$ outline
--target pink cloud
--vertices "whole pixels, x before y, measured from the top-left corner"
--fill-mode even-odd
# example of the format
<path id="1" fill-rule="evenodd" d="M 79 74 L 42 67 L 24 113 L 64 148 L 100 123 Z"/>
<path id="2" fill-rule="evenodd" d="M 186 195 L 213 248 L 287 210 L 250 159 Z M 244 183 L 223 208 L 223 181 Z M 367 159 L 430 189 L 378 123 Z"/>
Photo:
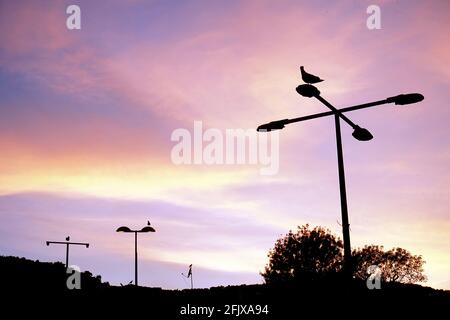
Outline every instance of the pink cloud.
<path id="1" fill-rule="evenodd" d="M 0 37 L 2 40 L 0 44 L 0 48 L 9 54 L 22 56 L 32 54 L 37 54 L 48 51 L 53 52 L 70 46 L 73 42 L 72 35 L 67 30 L 65 24 L 67 16 L 65 13 L 65 8 L 62 1 L 54 1 L 50 3 L 31 1 L 9 1 L 1 3 L 0 18 Z"/>

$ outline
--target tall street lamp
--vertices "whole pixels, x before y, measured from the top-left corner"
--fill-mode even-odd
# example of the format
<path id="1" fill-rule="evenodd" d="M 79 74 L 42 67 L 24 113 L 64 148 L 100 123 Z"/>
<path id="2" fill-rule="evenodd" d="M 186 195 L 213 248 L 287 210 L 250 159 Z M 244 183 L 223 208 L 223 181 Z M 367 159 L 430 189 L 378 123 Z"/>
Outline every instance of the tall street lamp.
<path id="1" fill-rule="evenodd" d="M 140 230 L 132 230 L 128 227 L 124 226 L 119 227 L 116 231 L 117 232 L 134 233 L 135 237 L 135 286 L 138 286 L 138 261 L 137 242 L 137 235 L 138 233 L 157 232 L 154 228 L 149 225 L 144 227 Z"/>
<path id="2" fill-rule="evenodd" d="M 349 222 L 345 181 L 345 177 L 341 134 L 340 119 L 342 119 L 353 128 L 353 137 L 360 141 L 369 141 L 374 137 L 368 130 L 357 125 L 350 120 L 344 113 L 352 111 L 375 106 L 389 103 L 393 103 L 397 105 L 405 105 L 419 102 L 423 100 L 424 96 L 418 93 L 402 94 L 381 100 L 344 108 L 337 109 L 322 97 L 319 90 L 314 86 L 310 84 L 302 84 L 295 89 L 299 94 L 305 97 L 314 97 L 328 107 L 331 111 L 309 115 L 291 119 L 286 119 L 269 122 L 258 127 L 256 131 L 264 132 L 283 129 L 287 124 L 309 120 L 333 115 L 335 120 L 336 141 L 337 151 L 338 167 L 341 207 L 342 224 L 344 245 L 344 272 L 348 278 L 352 277 L 351 247 L 350 242 Z"/>

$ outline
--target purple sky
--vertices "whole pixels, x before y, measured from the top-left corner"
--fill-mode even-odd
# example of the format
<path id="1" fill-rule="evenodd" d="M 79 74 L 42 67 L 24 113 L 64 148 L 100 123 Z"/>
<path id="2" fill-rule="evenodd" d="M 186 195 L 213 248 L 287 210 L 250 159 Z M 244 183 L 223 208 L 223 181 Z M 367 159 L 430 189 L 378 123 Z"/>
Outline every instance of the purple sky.
<path id="1" fill-rule="evenodd" d="M 62 240 L 69 234 L 74 241 L 90 241 L 92 248 L 73 248 L 71 262 L 115 284 L 133 279 L 133 237 L 113 232 L 120 224 L 140 229 L 149 219 L 158 232 L 140 237 L 140 284 L 182 289 L 188 286 L 180 274 L 193 262 L 197 287 L 262 282 L 259 273 L 267 262 L 267 253 L 277 238 L 301 224 L 322 225 L 341 235 L 334 129 L 331 117 L 306 122 L 280 130 L 280 171 L 274 176 L 259 175 L 260 165 L 174 165 L 171 160 L 171 133 L 178 128 L 193 130 L 194 121 L 203 121 L 203 127 L 220 129 L 255 128 L 264 122 L 327 111 L 317 100 L 303 98 L 294 91 L 300 82 L 299 64 L 326 80 L 318 86 L 324 97 L 340 107 L 386 98 L 400 93 L 419 92 L 425 96 L 423 103 L 407 106 L 388 105 L 348 114 L 355 122 L 373 132 L 374 140 L 360 143 L 352 138 L 350 129 L 343 124 L 343 138 L 353 247 L 379 243 L 389 249 L 398 245 L 424 257 L 429 286 L 450 289 L 449 135 L 450 26 L 449 1 L 293 1 L 129 1 L 77 1 L 82 15 L 82 30 L 67 30 L 65 9 L 72 1 L 0 1 L 0 254 L 52 261 L 63 260 L 64 248 L 45 247 L 45 240 Z M 382 29 L 370 31 L 366 26 L 368 5 L 377 3 L 381 8 Z"/>

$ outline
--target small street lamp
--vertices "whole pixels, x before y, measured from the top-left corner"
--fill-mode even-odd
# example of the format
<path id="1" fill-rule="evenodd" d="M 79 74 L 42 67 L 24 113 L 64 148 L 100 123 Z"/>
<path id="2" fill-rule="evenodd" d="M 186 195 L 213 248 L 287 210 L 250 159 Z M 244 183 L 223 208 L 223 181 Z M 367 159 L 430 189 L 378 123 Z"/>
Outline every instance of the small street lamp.
<path id="1" fill-rule="evenodd" d="M 72 245 L 81 245 L 87 247 L 85 248 L 89 248 L 89 243 L 83 243 L 73 242 L 69 242 L 70 240 L 70 236 L 67 236 L 66 238 L 66 242 L 52 241 L 46 241 L 46 245 L 48 246 L 51 244 L 62 244 L 66 245 L 66 263 L 65 261 L 66 269 L 67 269 L 69 265 L 69 246 Z"/>
<path id="2" fill-rule="evenodd" d="M 148 225 L 144 227 L 140 230 L 132 230 L 128 227 L 124 226 L 119 227 L 116 231 L 117 232 L 134 233 L 135 237 L 135 286 L 138 286 L 138 262 L 137 243 L 137 235 L 138 233 L 157 232 L 154 228 L 150 226 L 149 222 Z"/>

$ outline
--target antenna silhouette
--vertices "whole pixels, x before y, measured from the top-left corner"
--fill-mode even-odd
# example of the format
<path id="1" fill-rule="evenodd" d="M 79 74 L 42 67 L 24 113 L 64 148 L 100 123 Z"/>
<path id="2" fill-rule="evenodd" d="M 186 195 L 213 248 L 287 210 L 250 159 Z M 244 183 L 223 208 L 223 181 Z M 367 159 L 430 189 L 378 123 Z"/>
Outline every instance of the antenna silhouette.
<path id="1" fill-rule="evenodd" d="M 67 236 L 65 240 L 66 240 L 66 242 L 54 241 L 46 241 L 46 245 L 48 246 L 51 244 L 62 244 L 66 245 L 66 259 L 65 263 L 66 269 L 68 268 L 69 264 L 69 246 L 72 245 L 82 245 L 87 247 L 85 248 L 89 248 L 89 243 L 70 242 L 70 236 Z"/>
<path id="2" fill-rule="evenodd" d="M 187 278 L 190 278 L 191 282 L 191 289 L 193 289 L 193 279 L 192 264 L 189 265 L 188 273 L 186 276 L 183 272 L 182 275 L 183 276 Z"/>

